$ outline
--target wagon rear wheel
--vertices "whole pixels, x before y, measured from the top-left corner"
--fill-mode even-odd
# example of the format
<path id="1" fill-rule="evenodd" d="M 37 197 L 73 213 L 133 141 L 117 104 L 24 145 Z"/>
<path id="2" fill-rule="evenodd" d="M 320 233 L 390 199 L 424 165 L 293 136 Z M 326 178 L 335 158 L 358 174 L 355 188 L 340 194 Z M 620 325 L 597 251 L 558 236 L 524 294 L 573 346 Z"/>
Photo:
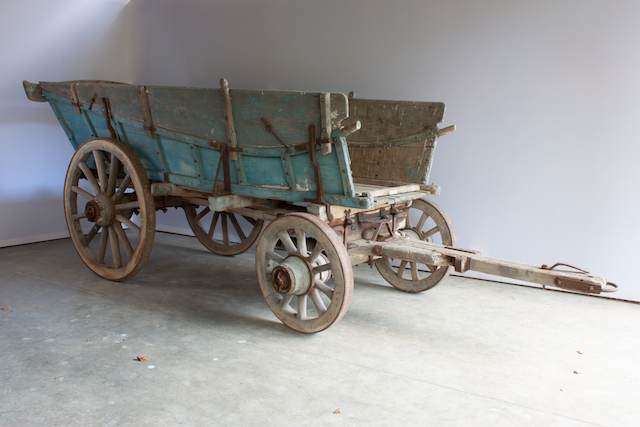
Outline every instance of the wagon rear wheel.
<path id="1" fill-rule="evenodd" d="M 297 213 L 280 217 L 267 226 L 259 240 L 256 252 L 256 266 L 259 285 L 265 300 L 275 315 L 287 326 L 299 332 L 312 333 L 321 331 L 338 322 L 345 314 L 349 306 L 353 291 L 353 272 L 348 254 L 341 240 L 329 226 L 314 216 L 302 213 Z"/>
<path id="2" fill-rule="evenodd" d="M 187 219 L 192 230 L 198 239 L 206 248 L 215 253 L 220 255 L 231 256 L 240 254 L 253 247 L 259 236 L 264 224 L 263 220 L 253 218 L 228 212 L 215 212 L 204 206 L 198 206 L 191 204 L 185 204 L 184 209 Z M 240 241 L 235 243 L 230 237 L 233 229 Z"/>
<path id="3" fill-rule="evenodd" d="M 436 204 L 426 199 L 416 199 L 411 206 L 405 227 L 400 230 L 413 239 L 427 241 L 448 246 L 457 246 L 457 240 L 454 228 L 447 214 Z M 419 292 L 427 290 L 442 282 L 452 270 L 452 266 L 442 266 L 438 267 L 427 265 L 431 273 L 419 272 L 417 263 L 404 260 L 392 260 L 388 258 L 383 258 L 376 261 L 376 267 L 384 279 L 397 289 L 411 293 Z M 411 219 L 412 211 L 416 215 Z"/>
<path id="4" fill-rule="evenodd" d="M 71 160 L 65 181 L 64 194 L 65 215 L 72 242 L 84 263 L 97 275 L 108 280 L 119 281 L 132 277 L 141 269 L 149 257 L 153 246 L 155 227 L 155 207 L 148 178 L 142 165 L 131 149 L 121 142 L 114 139 L 93 139 L 87 141 L 78 148 Z"/>

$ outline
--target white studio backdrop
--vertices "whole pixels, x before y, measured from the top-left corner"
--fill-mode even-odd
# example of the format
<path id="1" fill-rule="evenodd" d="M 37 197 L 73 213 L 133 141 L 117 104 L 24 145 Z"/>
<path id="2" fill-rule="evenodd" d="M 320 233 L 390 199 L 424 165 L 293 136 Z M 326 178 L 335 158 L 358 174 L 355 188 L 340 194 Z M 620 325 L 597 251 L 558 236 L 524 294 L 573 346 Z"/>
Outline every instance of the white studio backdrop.
<path id="1" fill-rule="evenodd" d="M 48 105 L 27 102 L 20 81 L 106 79 L 138 84 L 217 87 L 220 77 L 228 78 L 231 88 L 351 92 L 362 98 L 446 102 L 445 125 L 456 124 L 459 131 L 440 139 L 430 181 L 442 186 L 442 195 L 434 199 L 452 217 L 461 247 L 480 250 L 483 254 L 535 264 L 572 263 L 604 276 L 623 288 L 614 297 L 640 301 L 640 284 L 635 273 L 640 226 L 635 218 L 640 202 L 632 189 L 640 183 L 639 157 L 640 45 L 640 1 L 490 1 L 252 0 L 195 1 L 133 0 L 127 5 L 105 0 L 60 0 L 55 2 L 29 0 L 0 6 L 0 30 L 3 56 L 0 78 L 0 220 L 0 245 L 23 243 L 66 233 L 62 209 L 62 185 L 72 150 Z M 158 215 L 158 230 L 191 233 L 181 210 Z M 29 11 L 45 8 L 31 27 L 22 23 Z"/>

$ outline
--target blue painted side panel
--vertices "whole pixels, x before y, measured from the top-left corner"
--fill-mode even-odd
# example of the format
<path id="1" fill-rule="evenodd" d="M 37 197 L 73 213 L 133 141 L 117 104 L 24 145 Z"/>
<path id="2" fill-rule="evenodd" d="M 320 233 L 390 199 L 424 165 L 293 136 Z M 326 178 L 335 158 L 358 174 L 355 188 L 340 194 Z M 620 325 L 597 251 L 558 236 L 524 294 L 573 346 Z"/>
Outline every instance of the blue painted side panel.
<path id="1" fill-rule="evenodd" d="M 281 146 L 280 142 L 268 131 L 261 120 L 262 116 L 269 122 L 274 131 L 285 144 L 294 144 L 308 141 L 308 125 L 315 125 L 318 130 L 318 138 L 320 134 L 320 108 L 319 93 L 314 93 L 230 90 L 238 146 Z"/>
<path id="2" fill-rule="evenodd" d="M 124 96 L 135 97 L 129 106 L 112 107 L 112 124 L 119 138 L 131 148 L 142 163 L 150 179 L 157 181 L 164 181 L 211 193 L 218 170 L 218 186 L 223 185 L 223 171 L 220 160 L 221 152 L 213 148 L 227 140 L 222 96 L 219 89 L 149 87 L 147 94 L 155 128 L 155 138 L 149 138 L 143 127 L 139 87 L 113 85 L 104 88 L 93 85 L 78 89 L 83 113 L 78 115 L 67 97 L 44 91 L 74 147 L 93 137 L 111 137 L 100 104 L 96 103 L 93 111 L 88 111 L 90 91 L 105 90 L 115 98 Z M 260 118 L 267 119 L 278 136 L 287 144 L 308 143 L 308 128 L 312 123 L 317 129 L 317 139 L 321 136 L 319 93 L 252 91 L 231 90 L 231 95 L 238 145 L 242 150 L 238 155 L 239 160 L 230 162 L 232 193 L 254 197 L 296 202 L 315 198 L 317 189 L 314 169 L 309 157 L 309 151 L 303 147 L 285 149 L 265 127 Z M 325 198 L 329 203 L 358 208 L 369 208 L 367 199 L 353 197 L 353 186 L 349 168 L 349 159 L 345 141 L 341 137 L 330 154 L 322 155 L 319 145 L 315 156 L 320 165 Z M 59 85 L 63 92 L 69 85 Z"/>
<path id="3" fill-rule="evenodd" d="M 163 172 L 164 171 L 164 167 L 161 154 L 157 144 L 156 140 L 148 138 L 146 134 L 138 128 L 127 124 L 120 123 L 120 133 L 123 137 L 124 142 L 131 148 L 139 159 L 146 170 L 151 170 Z"/>
<path id="4" fill-rule="evenodd" d="M 281 158 L 277 157 L 267 158 L 242 155 L 242 157 L 247 176 L 248 184 L 253 185 L 265 185 L 288 186 L 284 171 Z"/>

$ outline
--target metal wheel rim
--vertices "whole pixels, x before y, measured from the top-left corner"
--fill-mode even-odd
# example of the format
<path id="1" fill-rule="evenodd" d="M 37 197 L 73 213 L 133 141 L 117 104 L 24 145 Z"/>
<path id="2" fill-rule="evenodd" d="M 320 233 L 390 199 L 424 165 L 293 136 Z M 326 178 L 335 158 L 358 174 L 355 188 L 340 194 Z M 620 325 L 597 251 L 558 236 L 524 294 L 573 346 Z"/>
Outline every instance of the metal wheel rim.
<path id="1" fill-rule="evenodd" d="M 190 226 L 195 235 L 202 244 L 213 253 L 226 256 L 231 256 L 240 254 L 250 249 L 255 245 L 264 225 L 264 221 L 228 212 L 218 212 L 210 211 L 209 207 L 197 206 L 189 203 L 184 205 L 184 211 Z M 234 229 L 241 241 L 238 243 L 229 241 L 229 229 Z M 247 236 L 242 229 L 241 225 L 241 221 L 247 221 L 253 228 Z M 219 241 L 214 239 L 215 230 L 217 229 L 219 223 L 223 236 L 223 240 Z M 198 207 L 202 209 L 198 213 Z M 204 226 L 208 223 L 208 227 Z M 209 222 L 209 215 L 211 218 Z"/>
<path id="2" fill-rule="evenodd" d="M 302 333 L 313 333 L 321 331 L 338 322 L 347 312 L 353 293 L 353 273 L 349 256 L 341 241 L 336 234 L 329 226 L 312 215 L 302 213 L 288 215 L 278 218 L 267 226 L 260 237 L 256 252 L 256 267 L 259 285 L 264 298 L 271 310 L 287 326 Z M 281 263 L 284 253 L 277 254 L 275 249 L 278 242 L 283 242 L 287 256 L 296 254 L 304 256 L 312 265 L 315 257 L 324 254 L 330 263 L 332 275 L 327 284 L 318 280 L 319 273 L 315 275 L 313 287 L 306 296 L 283 296 L 274 290 L 270 280 L 272 267 Z M 307 235 L 316 241 L 313 251 L 306 250 Z M 284 245 L 289 230 L 296 230 Z M 305 241 L 302 250 L 300 243 L 301 239 Z M 324 303 L 324 312 L 318 300 Z M 298 237 L 304 232 L 304 239 Z M 281 255 L 279 259 L 273 255 Z M 306 311 L 307 318 L 303 317 Z"/>
<path id="3" fill-rule="evenodd" d="M 443 281 L 452 272 L 452 266 L 427 266 L 432 272 L 427 276 L 420 279 L 417 264 L 402 261 L 399 267 L 392 266 L 389 258 L 383 258 L 376 261 L 376 267 L 383 278 L 397 289 L 410 293 L 421 292 L 432 288 Z M 420 221 L 414 225 L 410 223 L 410 215 L 408 219 L 409 228 L 420 236 L 421 240 L 429 240 L 439 233 L 443 245 L 456 247 L 457 241 L 455 230 L 449 217 L 438 205 L 426 199 L 418 199 L 413 201 L 411 208 L 416 209 L 422 212 Z M 429 218 L 434 222 L 435 226 L 425 230 Z M 405 278 L 407 269 L 410 269 L 411 279 Z M 432 230 L 437 227 L 436 231 Z"/>
<path id="4" fill-rule="evenodd" d="M 114 139 L 93 139 L 87 141 L 78 148 L 71 160 L 67 173 L 64 190 L 65 215 L 71 239 L 83 262 L 97 275 L 108 280 L 117 281 L 128 279 L 138 273 L 149 257 L 153 246 L 155 227 L 155 206 L 150 190 L 150 184 L 142 164 L 129 147 Z M 91 195 L 93 200 L 97 199 L 98 189 L 116 202 L 115 218 L 111 225 L 99 226 L 96 222 L 86 235 L 81 224 L 89 225 L 87 219 L 83 217 L 82 206 Z M 102 168 L 98 167 L 95 176 L 89 169 L 87 162 L 97 152 L 102 159 Z M 136 225 L 127 218 L 128 214 L 133 208 L 139 210 L 140 226 Z M 122 223 L 138 235 L 134 247 L 122 226 Z M 136 202 L 129 202 L 128 209 L 117 209 L 118 205 L 122 206 L 121 199 L 130 200 L 133 196 Z M 90 246 L 99 234 L 100 246 L 97 253 Z M 120 167 L 125 172 L 125 178 L 119 183 L 117 177 Z M 78 185 L 82 177 L 88 183 L 83 187 Z M 134 193 L 124 193 L 129 186 L 133 186 Z M 94 176 L 90 179 L 85 171 Z M 115 161 L 116 167 L 110 168 Z M 110 252 L 111 262 L 108 262 Z M 130 205 L 137 202 L 136 206 Z M 78 195 L 82 196 L 79 201 Z"/>

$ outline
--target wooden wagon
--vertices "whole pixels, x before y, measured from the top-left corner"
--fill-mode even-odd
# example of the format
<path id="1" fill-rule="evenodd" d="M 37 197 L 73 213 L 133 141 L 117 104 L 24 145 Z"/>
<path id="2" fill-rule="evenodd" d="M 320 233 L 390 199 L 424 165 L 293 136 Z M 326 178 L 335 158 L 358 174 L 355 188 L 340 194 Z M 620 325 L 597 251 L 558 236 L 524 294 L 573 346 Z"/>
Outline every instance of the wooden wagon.
<path id="1" fill-rule="evenodd" d="M 473 270 L 586 293 L 610 292 L 617 288 L 599 276 L 496 259 L 456 247 L 456 234 L 447 213 L 426 197 L 439 193 L 439 187 L 427 184 L 438 138 L 456 129 L 452 126 L 438 130 L 446 109 L 443 103 L 363 100 L 337 93 L 230 90 L 224 78 L 220 88 L 194 88 L 143 86 L 97 81 L 23 83 L 29 100 L 49 103 L 75 150 L 69 166 L 64 189 L 65 214 L 72 241 L 83 262 L 98 275 L 109 280 L 121 281 L 137 274 L 151 254 L 154 239 L 156 211 L 181 206 L 194 233 L 203 245 L 216 254 L 230 256 L 245 252 L 257 242 L 256 265 L 259 286 L 269 307 L 285 325 L 307 334 L 320 331 L 342 319 L 348 308 L 353 292 L 353 265 L 368 263 L 375 266 L 386 281 L 404 292 L 426 291 L 444 280 L 454 268 L 458 272 Z"/>

